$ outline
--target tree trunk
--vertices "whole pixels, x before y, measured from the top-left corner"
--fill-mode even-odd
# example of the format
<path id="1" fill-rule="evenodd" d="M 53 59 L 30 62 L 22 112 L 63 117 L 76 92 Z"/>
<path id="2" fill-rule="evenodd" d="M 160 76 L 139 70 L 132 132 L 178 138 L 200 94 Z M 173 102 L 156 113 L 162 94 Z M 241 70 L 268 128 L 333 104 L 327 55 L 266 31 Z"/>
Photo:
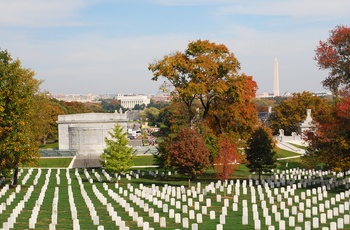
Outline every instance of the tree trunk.
<path id="1" fill-rule="evenodd" d="M 116 174 L 116 184 L 118 184 L 119 180 L 119 174 Z"/>
<path id="2" fill-rule="evenodd" d="M 191 178 L 189 178 L 188 181 L 188 188 L 191 188 Z"/>
<path id="3" fill-rule="evenodd" d="M 13 181 L 12 186 L 16 187 L 18 184 L 18 165 L 16 165 L 15 168 L 13 177 Z"/>
<path id="4" fill-rule="evenodd" d="M 262 183 L 261 174 L 261 170 L 259 168 L 259 182 L 260 186 Z"/>

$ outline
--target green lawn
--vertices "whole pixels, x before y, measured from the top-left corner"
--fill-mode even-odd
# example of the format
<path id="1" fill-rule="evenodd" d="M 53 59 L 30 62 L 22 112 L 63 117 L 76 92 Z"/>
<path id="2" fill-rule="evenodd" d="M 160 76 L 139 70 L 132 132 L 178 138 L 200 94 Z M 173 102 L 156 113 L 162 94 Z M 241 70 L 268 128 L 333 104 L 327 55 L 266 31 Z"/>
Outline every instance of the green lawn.
<path id="1" fill-rule="evenodd" d="M 67 168 L 71 162 L 73 158 L 65 158 L 62 157 L 58 158 L 42 158 L 38 159 L 39 166 L 42 167 L 54 168 L 56 167 L 63 168 Z"/>
<path id="2" fill-rule="evenodd" d="M 65 158 L 39 158 L 38 163 L 40 167 L 46 167 L 51 168 L 58 167 L 63 168 L 68 167 L 72 159 L 73 158 Z M 141 155 L 139 156 L 135 156 L 134 161 L 134 166 L 157 166 L 156 158 L 152 155 Z M 277 169 L 283 170 L 294 167 L 299 167 L 301 162 L 300 158 L 293 158 L 286 160 L 281 160 L 277 162 Z M 245 164 L 241 164 L 238 168 L 233 175 L 233 178 L 246 178 L 250 175 L 253 175 L 249 171 Z M 290 151 L 281 149 L 277 149 L 277 158 L 283 158 L 293 156 L 299 156 L 301 155 Z M 204 180 L 211 179 L 215 178 L 215 173 L 213 169 L 208 169 L 203 175 L 198 178 Z M 176 180 L 180 180 L 181 179 L 180 175 Z M 159 169 L 160 172 L 163 172 L 163 169 Z M 186 182 L 187 179 L 188 178 L 183 178 Z"/>
<path id="3" fill-rule="evenodd" d="M 276 153 L 277 151 L 276 157 L 279 158 L 283 158 L 295 156 L 301 156 L 300 154 L 290 151 L 278 148 L 277 149 Z"/>
<path id="4" fill-rule="evenodd" d="M 306 146 L 298 145 L 294 143 L 288 143 L 298 148 L 302 149 L 307 150 L 307 147 Z"/>
<path id="5" fill-rule="evenodd" d="M 57 143 L 59 142 L 53 142 L 55 143 L 50 143 L 43 145 L 40 146 L 40 148 L 47 149 L 58 149 L 59 144 Z"/>
<path id="6" fill-rule="evenodd" d="M 190 219 L 188 212 L 201 213 L 201 208 L 196 210 L 194 204 L 189 205 L 189 199 L 182 200 L 182 194 L 192 194 L 198 188 L 204 199 L 200 202 L 198 194 L 192 197 L 193 203 L 198 202 L 201 207 L 206 205 L 206 200 L 211 198 L 211 205 L 206 207 L 208 212 L 202 216 L 204 222 L 198 225 L 200 229 L 208 230 L 215 229 L 220 220 L 219 216 L 223 213 L 224 205 L 224 199 L 228 200 L 227 212 L 224 229 L 236 229 L 241 230 L 254 229 L 252 206 L 257 205 L 259 218 L 261 222 L 262 229 L 267 229 L 264 218 L 259 193 L 265 194 L 266 205 L 272 220 L 272 225 L 279 230 L 279 224 L 275 221 L 271 206 L 275 205 L 286 225 L 286 230 L 294 230 L 294 227 L 288 227 L 289 219 L 283 216 L 282 202 L 291 210 L 293 205 L 299 207 L 294 200 L 292 205 L 288 205 L 285 190 L 289 184 L 282 183 L 271 188 L 266 187 L 261 190 L 253 182 L 247 180 L 249 176 L 256 177 L 248 169 L 245 164 L 240 164 L 228 183 L 241 183 L 239 187 L 232 185 L 232 191 L 228 190 L 228 186 L 220 186 L 221 182 L 216 179 L 214 169 L 209 169 L 195 180 L 191 182 L 192 189 L 187 188 L 188 180 L 186 176 L 177 174 L 173 171 L 169 172 L 159 168 L 132 168 L 133 173 L 139 174 L 139 180 L 134 177 L 130 179 L 123 174 L 118 186 L 109 182 L 100 169 L 25 169 L 21 169 L 19 180 L 21 184 L 26 174 L 30 175 L 17 194 L 15 198 L 0 215 L 0 226 L 7 221 L 13 210 L 24 197 L 30 187 L 34 186 L 34 190 L 26 203 L 25 207 L 17 217 L 14 229 L 28 229 L 28 222 L 31 217 L 34 207 L 38 206 L 38 202 L 41 192 L 45 193 L 36 222 L 35 229 L 47 229 L 50 224 L 54 206 L 55 191 L 58 191 L 57 203 L 58 217 L 56 229 L 73 229 L 72 215 L 69 204 L 74 200 L 81 229 L 97 229 L 93 222 L 86 202 L 91 202 L 102 226 L 106 229 L 118 229 L 107 208 L 109 204 L 130 229 L 142 229 L 126 209 L 125 202 L 155 229 L 184 229 L 181 223 L 176 223 L 174 218 L 170 218 L 168 213 L 158 206 L 159 200 L 180 215 L 182 219 L 189 218 L 189 229 L 191 229 L 191 224 L 195 223 L 195 219 Z M 307 191 L 322 185 L 321 183 L 331 183 L 336 180 L 342 180 L 342 177 L 335 177 L 332 173 L 328 175 L 315 174 L 309 186 L 305 188 L 296 188 L 293 194 L 289 195 L 293 200 L 295 196 L 300 196 Z M 282 172 L 286 173 L 286 169 L 295 169 L 300 168 L 300 157 L 278 161 L 274 173 L 279 176 Z M 72 158 L 41 158 L 38 163 L 42 167 L 67 167 Z M 160 228 L 159 222 L 154 222 L 154 218 L 132 198 L 136 198 L 146 203 L 161 217 L 166 217 L 166 228 Z M 151 155 L 135 156 L 135 165 L 139 166 L 156 165 L 155 158 Z M 343 183 L 338 183 L 332 190 L 328 190 L 328 200 L 348 190 L 344 188 Z M 249 209 L 248 217 L 249 225 L 242 225 L 242 204 L 243 200 L 247 202 Z M 181 205 L 188 205 L 187 213 L 171 204 L 170 198 L 180 201 Z M 284 150 L 278 149 L 277 158 L 294 156 L 297 154 Z M 178 189 L 181 185 L 183 190 L 178 198 L 170 192 L 172 186 Z M 14 188 L 0 197 L 0 203 L 5 202 L 14 191 Z M 234 195 L 238 195 L 238 210 L 234 212 L 232 208 Z M 304 228 L 306 220 L 312 222 L 312 218 L 305 218 L 303 222 L 298 222 L 295 215 L 296 226 Z M 330 209 L 338 207 L 350 198 L 346 198 L 331 205 Z M 242 182 L 248 183 L 252 182 L 254 186 L 254 190 L 250 188 L 243 190 Z M 319 228 L 328 227 L 331 221 L 336 221 L 341 216 L 336 216 L 325 224 L 320 224 Z M 270 203 L 266 196 L 269 189 L 275 198 L 274 202 Z M 209 211 L 215 211 L 215 219 L 209 219 Z M 281 197 L 281 201 L 277 201 L 276 188 Z M 161 192 L 166 192 L 169 197 L 160 195 Z M 222 201 L 217 201 L 217 195 L 222 197 Z M 303 180 L 309 171 L 304 171 Z M 105 197 L 105 202 L 100 201 L 101 197 Z M 264 174 L 265 178 L 274 174 Z M 71 187 L 72 194 L 67 193 Z M 254 194 L 256 201 L 251 200 Z M 93 184 L 89 182 L 89 178 L 93 180 Z M 139 192 L 145 187 L 144 193 Z M 350 229 L 348 224 L 344 229 Z M 67 177 L 72 178 L 69 183 Z M 317 202 L 324 204 L 324 200 Z M 38 181 L 34 183 L 36 177 Z"/>
<path id="7" fill-rule="evenodd" d="M 254 204 L 258 210 L 257 216 L 261 222 L 261 229 L 267 229 L 263 212 L 262 202 L 259 198 L 261 192 L 265 197 L 265 205 L 271 218 L 271 225 L 275 226 L 275 229 L 279 229 L 279 223 L 275 219 L 275 215 L 272 211 L 273 204 L 280 214 L 280 218 L 285 221 L 286 230 L 294 230 L 296 227 L 289 227 L 289 217 L 284 217 L 282 203 L 290 210 L 289 215 L 295 217 L 295 225 L 304 229 L 306 220 L 312 222 L 313 217 L 320 217 L 320 213 L 311 217 L 304 217 L 303 221 L 297 221 L 297 215 L 292 213 L 292 206 L 298 207 L 298 203 L 294 201 L 295 196 L 300 196 L 308 191 L 321 185 L 318 174 L 314 179 L 315 184 L 305 188 L 296 188 L 292 195 L 289 191 L 286 198 L 286 186 L 280 185 L 273 188 L 265 187 L 260 190 L 255 184 L 244 191 L 243 178 L 239 180 L 240 186 L 237 186 L 238 180 L 230 181 L 231 184 L 224 186 L 214 178 L 207 180 L 202 179 L 192 182 L 192 189 L 187 187 L 187 182 L 183 176 L 171 174 L 167 178 L 163 178 L 159 169 L 133 170 L 141 175 L 139 179 L 122 177 L 118 186 L 107 181 L 100 169 L 96 170 L 90 169 L 85 171 L 81 169 L 60 170 L 55 169 L 21 169 L 19 181 L 23 181 L 25 176 L 29 175 L 28 179 L 12 201 L 8 204 L 0 216 L 0 226 L 5 223 L 15 208 L 23 198 L 31 186 L 33 191 L 27 200 L 23 209 L 18 215 L 13 229 L 28 229 L 28 224 L 35 206 L 39 208 L 35 229 L 49 229 L 54 206 L 58 212 L 56 229 L 73 229 L 73 223 L 70 202 L 74 202 L 81 229 L 97 229 L 89 212 L 94 211 L 99 218 L 99 225 L 104 226 L 104 229 L 119 229 L 116 225 L 122 221 L 114 221 L 110 214 L 114 211 L 130 229 L 141 229 L 130 213 L 130 207 L 154 229 L 184 229 L 181 223 L 176 223 L 174 218 L 169 218 L 169 211 L 163 211 L 163 204 L 167 204 L 168 208 L 181 216 L 181 221 L 188 217 L 189 229 L 196 220 L 189 218 L 189 212 L 202 213 L 202 207 L 206 206 L 207 214 L 202 215 L 203 223 L 198 223 L 198 229 L 215 230 L 220 221 L 220 215 L 226 210 L 224 229 L 234 229 L 241 230 L 254 229 L 253 208 Z M 338 200 L 334 199 L 337 195 L 349 190 L 339 183 L 334 189 L 328 191 L 328 197 L 311 205 L 317 207 L 326 200 L 334 200 L 329 209 L 338 208 L 349 198 Z M 161 228 L 159 222 L 155 222 L 149 211 L 146 211 L 139 201 L 145 204 L 161 217 L 166 218 L 166 227 Z M 243 205 L 244 200 L 248 206 L 248 225 L 242 225 Z M 320 224 L 318 228 L 310 228 L 315 230 L 324 227 L 329 227 L 330 223 L 345 215 L 348 211 L 327 220 L 327 224 Z M 0 202 L 6 202 L 15 190 L 11 189 L 0 197 Z M 180 197 L 170 192 L 172 187 L 178 188 L 183 185 Z M 237 210 L 233 210 L 233 195 L 237 196 Z M 333 174 L 322 176 L 324 183 L 332 178 Z M 268 198 L 267 191 L 270 191 L 275 201 L 271 203 Z M 203 199 L 200 199 L 199 194 L 195 195 L 196 188 L 200 188 L 199 191 Z M 215 212 L 215 219 L 210 219 L 210 211 Z M 38 203 L 39 197 L 45 192 L 42 202 Z M 292 204 L 288 205 L 288 197 L 292 198 Z M 179 201 L 180 208 L 176 208 L 175 201 Z M 211 199 L 211 205 L 206 205 L 207 199 Z M 93 208 L 88 209 L 88 203 L 93 204 Z M 181 200 L 184 194 L 191 194 L 186 196 L 185 200 Z M 195 203 L 199 204 L 199 209 L 195 209 Z M 217 195 L 221 195 L 221 200 L 217 200 Z M 57 205 L 52 205 L 56 197 Z M 349 225 L 344 225 L 344 229 L 349 229 Z M 39 179 L 34 185 L 34 178 Z M 187 212 L 182 208 L 187 205 Z M 191 205 L 189 202 L 189 198 L 193 199 Z M 93 182 L 89 182 L 88 178 L 92 178 Z M 279 194 L 281 200 L 277 201 Z M 55 197 L 55 191 L 59 193 Z M 227 200 L 228 206 L 224 206 Z M 256 197 L 254 202 L 252 196 Z M 173 205 L 171 199 L 175 200 Z M 129 208 L 125 207 L 127 202 Z M 342 180 L 339 176 L 337 180 Z M 109 205 L 113 209 L 108 209 Z M 71 180 L 67 181 L 68 176 Z M 156 177 L 152 176 L 156 173 Z"/>
<path id="8" fill-rule="evenodd" d="M 137 166 L 156 166 L 157 164 L 155 157 L 152 155 L 138 155 L 140 156 L 135 156 L 134 159 L 134 165 Z"/>

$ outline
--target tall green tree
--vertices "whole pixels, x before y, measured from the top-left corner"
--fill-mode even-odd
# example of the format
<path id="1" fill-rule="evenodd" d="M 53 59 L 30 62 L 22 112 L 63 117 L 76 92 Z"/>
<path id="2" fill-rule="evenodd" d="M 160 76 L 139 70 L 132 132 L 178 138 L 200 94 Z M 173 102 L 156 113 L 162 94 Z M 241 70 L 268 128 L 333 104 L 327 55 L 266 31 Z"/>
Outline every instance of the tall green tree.
<path id="1" fill-rule="evenodd" d="M 117 180 L 116 182 L 118 183 L 118 175 L 122 172 L 128 172 L 133 165 L 133 159 L 134 155 L 132 154 L 133 150 L 128 144 L 127 133 L 123 132 L 123 128 L 117 123 L 112 131 L 109 132 L 111 138 L 105 138 L 106 147 L 101 155 L 101 163 L 103 167 L 108 173 L 112 174 L 116 174 Z"/>
<path id="2" fill-rule="evenodd" d="M 159 115 L 160 110 L 154 107 L 148 107 L 139 113 L 139 117 L 146 121 L 150 122 L 153 126 L 154 125 L 157 123 Z"/>
<path id="3" fill-rule="evenodd" d="M 262 172 L 269 172 L 277 166 L 275 165 L 276 159 L 276 153 L 274 149 L 274 144 L 271 133 L 267 128 L 260 126 L 253 132 L 250 138 L 247 143 L 247 147 L 245 150 L 246 154 L 246 158 L 248 162 L 247 165 L 250 171 L 258 173 L 260 182 L 261 182 L 261 176 Z"/>
<path id="4" fill-rule="evenodd" d="M 32 70 L 22 67 L 20 60 L 13 60 L 8 52 L 0 50 L 0 168 L 5 169 L 14 169 L 13 182 L 14 187 L 18 184 L 18 167 L 23 164 L 34 163 L 38 155 L 39 143 L 35 134 L 32 129 L 36 118 L 33 108 L 35 103 L 34 99 L 35 94 L 39 92 L 39 85 L 42 83 L 34 78 L 35 73 Z"/>

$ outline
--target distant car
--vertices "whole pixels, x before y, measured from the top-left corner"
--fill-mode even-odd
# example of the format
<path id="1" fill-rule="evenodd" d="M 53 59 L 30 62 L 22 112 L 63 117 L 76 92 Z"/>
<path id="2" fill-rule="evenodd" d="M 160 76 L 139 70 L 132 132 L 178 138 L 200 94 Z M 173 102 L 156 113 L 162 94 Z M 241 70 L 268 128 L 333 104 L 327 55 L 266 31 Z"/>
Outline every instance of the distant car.
<path id="1" fill-rule="evenodd" d="M 136 137 L 132 136 L 127 137 L 131 140 L 136 139 L 134 138 Z"/>

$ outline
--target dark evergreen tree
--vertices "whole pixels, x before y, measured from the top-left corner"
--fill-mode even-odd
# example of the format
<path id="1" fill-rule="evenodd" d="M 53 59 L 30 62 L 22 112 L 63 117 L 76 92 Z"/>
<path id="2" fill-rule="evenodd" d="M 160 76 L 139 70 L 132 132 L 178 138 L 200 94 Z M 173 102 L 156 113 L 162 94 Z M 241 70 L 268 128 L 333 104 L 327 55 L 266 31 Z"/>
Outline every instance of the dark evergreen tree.
<path id="1" fill-rule="evenodd" d="M 258 127 L 252 134 L 250 138 L 247 143 L 246 153 L 248 162 L 247 166 L 251 172 L 258 172 L 259 178 L 261 183 L 261 176 L 262 172 L 269 172 L 276 167 L 275 163 L 277 158 L 275 157 L 276 153 L 274 149 L 274 144 L 271 133 L 267 129 L 263 127 Z"/>

